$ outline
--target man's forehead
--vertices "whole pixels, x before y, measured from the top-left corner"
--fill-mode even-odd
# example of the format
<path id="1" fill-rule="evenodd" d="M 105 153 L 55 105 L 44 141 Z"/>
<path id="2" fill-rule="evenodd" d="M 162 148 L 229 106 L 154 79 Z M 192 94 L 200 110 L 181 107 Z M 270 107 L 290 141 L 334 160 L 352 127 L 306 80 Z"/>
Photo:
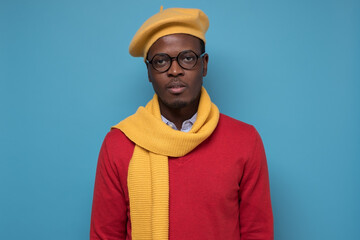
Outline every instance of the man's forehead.
<path id="1" fill-rule="evenodd" d="M 153 45 L 149 48 L 148 55 L 148 56 L 159 53 L 165 53 L 176 54 L 185 50 L 191 50 L 196 52 L 200 51 L 200 41 L 203 41 L 202 40 L 194 36 L 187 34 L 181 34 L 175 33 L 177 34 L 172 34 L 164 36 L 155 41 Z"/>
<path id="2" fill-rule="evenodd" d="M 155 45 L 168 46 L 174 46 L 174 47 L 182 45 L 198 45 L 198 44 L 201 40 L 198 38 L 189 34 L 175 33 L 176 34 L 171 34 L 164 36 L 163 36 L 155 41 L 151 47 Z"/>

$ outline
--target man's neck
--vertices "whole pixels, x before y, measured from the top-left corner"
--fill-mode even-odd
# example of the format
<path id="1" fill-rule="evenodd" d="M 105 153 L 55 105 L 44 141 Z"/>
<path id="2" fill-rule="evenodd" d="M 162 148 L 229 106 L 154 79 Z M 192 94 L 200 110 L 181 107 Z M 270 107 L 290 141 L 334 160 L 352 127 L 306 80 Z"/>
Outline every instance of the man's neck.
<path id="1" fill-rule="evenodd" d="M 181 129 L 182 125 L 183 122 L 189 119 L 196 113 L 198 109 L 199 99 L 194 102 L 195 103 L 189 104 L 189 105 L 182 108 L 170 108 L 166 106 L 160 102 L 159 103 L 161 115 L 165 117 L 165 118 L 173 123 L 174 123 L 177 128 L 177 129 Z"/>

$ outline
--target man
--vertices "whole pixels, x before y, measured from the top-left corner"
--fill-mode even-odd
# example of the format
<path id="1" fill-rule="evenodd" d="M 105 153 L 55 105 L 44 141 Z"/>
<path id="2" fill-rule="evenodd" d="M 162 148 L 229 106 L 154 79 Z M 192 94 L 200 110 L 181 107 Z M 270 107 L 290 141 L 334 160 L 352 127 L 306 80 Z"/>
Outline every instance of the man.
<path id="1" fill-rule="evenodd" d="M 129 49 L 131 55 L 144 58 L 148 72 L 148 78 L 154 88 L 155 94 L 152 100 L 145 107 L 140 107 L 136 113 L 114 126 L 106 136 L 100 152 L 96 177 L 92 213 L 90 239 L 189 239 L 220 240 L 273 239 L 273 222 L 270 198 L 267 163 L 261 139 L 254 127 L 219 113 L 218 109 L 211 101 L 202 84 L 207 72 L 209 57 L 205 52 L 205 34 L 209 25 L 208 18 L 201 10 L 176 8 L 163 10 L 147 20 L 134 36 Z"/>

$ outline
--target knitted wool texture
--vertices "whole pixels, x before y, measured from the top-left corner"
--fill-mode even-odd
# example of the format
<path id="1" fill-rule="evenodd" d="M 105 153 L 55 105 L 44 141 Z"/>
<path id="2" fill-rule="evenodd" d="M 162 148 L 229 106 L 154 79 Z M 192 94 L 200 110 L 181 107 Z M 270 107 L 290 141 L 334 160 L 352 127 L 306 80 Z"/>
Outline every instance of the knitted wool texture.
<path id="1" fill-rule="evenodd" d="M 198 116 L 191 130 L 187 133 L 174 130 L 162 122 L 158 99 L 156 93 L 152 100 L 145 107 L 140 107 L 135 114 L 130 116 L 113 127 L 119 129 L 132 141 L 136 144 L 129 166 L 127 182 L 128 186 L 130 206 L 130 214 L 132 230 L 132 239 L 137 240 L 139 239 L 144 240 L 149 239 L 164 240 L 168 240 L 169 218 L 169 185 L 168 156 L 173 157 L 180 157 L 185 155 L 190 152 L 211 135 L 217 125 L 219 118 L 219 111 L 215 104 L 212 103 L 209 96 L 204 88 L 202 88 L 198 111 Z"/>

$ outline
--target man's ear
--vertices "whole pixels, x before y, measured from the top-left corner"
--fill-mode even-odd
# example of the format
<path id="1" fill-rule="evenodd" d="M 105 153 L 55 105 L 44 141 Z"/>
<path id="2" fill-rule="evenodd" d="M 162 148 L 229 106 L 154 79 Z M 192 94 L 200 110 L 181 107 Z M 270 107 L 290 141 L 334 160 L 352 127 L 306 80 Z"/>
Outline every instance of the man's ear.
<path id="1" fill-rule="evenodd" d="M 207 53 L 202 57 L 203 67 L 203 76 L 204 78 L 207 74 L 207 68 L 209 59 L 209 55 Z"/>
<path id="2" fill-rule="evenodd" d="M 153 82 L 151 80 L 149 71 L 150 71 L 149 67 L 149 63 L 147 62 L 145 62 L 147 68 L 148 78 L 149 82 Z"/>

